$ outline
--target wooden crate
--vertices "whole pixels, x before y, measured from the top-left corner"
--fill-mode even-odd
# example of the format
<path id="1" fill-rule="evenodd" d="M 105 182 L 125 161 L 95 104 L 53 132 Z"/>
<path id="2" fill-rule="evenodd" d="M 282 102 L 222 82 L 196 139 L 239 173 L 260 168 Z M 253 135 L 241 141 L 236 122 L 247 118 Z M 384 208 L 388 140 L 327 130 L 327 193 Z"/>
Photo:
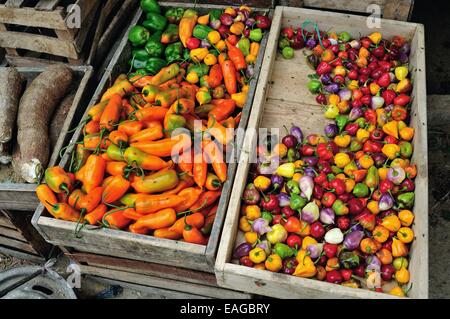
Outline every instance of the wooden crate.
<path id="1" fill-rule="evenodd" d="M 86 104 L 86 98 L 89 92 L 88 84 L 93 72 L 92 67 L 80 66 L 74 66 L 70 68 L 74 71 L 74 80 L 69 91 L 76 92 L 73 104 L 68 114 L 63 128 L 57 143 L 49 161 L 49 166 L 53 165 L 59 161 L 59 154 L 62 147 L 68 143 L 70 138 L 69 132 L 79 121 L 85 110 Z M 0 184 L 0 209 L 26 211 L 34 211 L 38 205 L 38 200 L 35 194 L 36 184 L 14 184 L 5 182 Z M 26 78 L 28 85 L 42 72 L 46 69 L 44 68 L 17 68 L 20 73 Z M 1 167 L 0 170 L 5 168 Z"/>
<path id="2" fill-rule="evenodd" d="M 74 1 L 48 0 L 37 1 L 33 0 L 2 0 L 0 6 L 0 47 L 5 48 L 7 53 L 6 57 L 11 65 L 27 66 L 31 62 L 38 62 L 37 58 L 42 56 L 47 60 L 54 60 L 60 62 L 69 62 L 73 64 L 81 64 L 82 50 L 96 17 L 96 13 L 101 1 L 97 0 L 78 0 Z M 75 4 L 79 8 L 81 28 L 73 28 L 68 22 L 73 21 L 72 13 L 68 11 L 71 4 Z M 56 58 L 61 57 L 66 59 Z"/>
<path id="3" fill-rule="evenodd" d="M 93 276 L 108 279 L 116 284 L 124 283 L 129 284 L 136 285 L 135 289 L 141 289 L 145 290 L 151 287 L 157 290 L 160 295 L 170 297 L 174 293 L 183 293 L 185 298 L 199 298 L 234 299 L 249 299 L 253 296 L 249 294 L 230 290 L 218 287 L 214 274 L 163 265 L 131 260 L 78 252 L 71 253 L 65 255 L 76 262 L 80 268 L 81 274 Z"/>
<path id="4" fill-rule="evenodd" d="M 315 72 L 307 66 L 303 52 L 297 52 L 295 59 L 285 61 L 278 52 L 277 45 L 281 28 L 290 25 L 298 25 L 307 19 L 318 22 L 320 29 L 339 32 L 346 30 L 356 37 L 374 32 L 367 27 L 365 17 L 280 6 L 276 8 L 272 31 L 270 35 L 259 82 L 248 127 L 253 128 L 275 128 L 283 130 L 283 125 L 294 123 L 300 125 L 306 134 L 319 132 L 327 122 L 323 115 L 323 109 L 316 103 L 315 98 L 307 89 L 308 75 Z M 241 200 L 250 166 L 250 159 L 254 153 L 253 140 L 251 135 L 247 133 L 237 174 L 240 178 L 235 181 L 216 263 L 216 275 L 220 286 L 278 298 L 387 298 L 392 296 L 359 289 L 355 289 L 297 277 L 257 270 L 232 263 L 232 255 L 237 239 Z M 427 149 L 427 113 L 425 65 L 424 30 L 423 25 L 382 19 L 382 34 L 388 38 L 398 34 L 403 35 L 407 40 L 412 41 L 412 52 L 410 64 L 414 86 L 412 113 L 412 124 L 416 131 L 414 142 L 415 151 L 412 161 L 418 165 L 418 175 L 416 179 L 416 220 L 413 228 L 417 238 L 412 245 L 410 265 L 412 288 L 409 295 L 414 298 L 427 298 L 428 294 L 428 172 Z"/>
<path id="5" fill-rule="evenodd" d="M 33 224 L 47 241 L 55 245 L 75 248 L 80 251 L 150 262 L 159 263 L 213 273 L 217 249 L 234 177 L 237 164 L 230 164 L 228 171 L 229 180 L 224 184 L 216 219 L 211 234 L 209 242 L 207 246 L 196 245 L 183 242 L 155 238 L 111 229 L 83 230 L 81 239 L 74 236 L 75 223 L 52 219 L 41 204 L 33 217 Z M 119 74 L 126 73 L 129 69 L 127 62 L 131 56 L 131 48 L 126 35 L 121 41 L 117 51 L 105 73 L 89 105 L 93 105 L 97 103 L 105 91 Z M 261 43 L 260 55 L 255 68 L 255 76 L 251 83 L 247 105 L 244 107 L 240 127 L 245 128 L 247 124 L 261 64 L 268 36 L 266 35 Z M 140 21 L 143 13 L 140 9 L 131 23 L 130 29 Z M 190 7 L 190 5 L 182 3 L 160 3 L 164 7 L 171 7 L 175 6 Z M 200 11 L 215 8 L 223 8 L 223 6 L 205 5 L 196 7 Z M 82 137 L 82 131 L 80 127 L 73 137 L 71 145 Z M 61 161 L 60 166 L 67 166 L 70 159 L 68 154 Z M 272 11 L 261 9 L 263 11 L 272 15 Z M 243 141 L 237 141 L 238 146 Z M 71 153 L 71 147 L 66 152 Z"/>
<path id="6" fill-rule="evenodd" d="M 410 19 L 414 5 L 414 0 L 346 0 L 337 0 L 339 1 L 331 0 L 281 0 L 277 3 L 283 6 L 302 7 L 328 10 L 345 11 L 363 14 L 372 14 L 372 12 L 368 9 L 370 5 L 378 5 L 381 10 L 381 14 L 384 19 L 389 19 L 407 21 Z"/>
<path id="7" fill-rule="evenodd" d="M 25 212 L 15 212 L 1 211 L 0 209 L 0 253 L 7 255 L 13 256 L 17 258 L 24 259 L 36 262 L 42 262 L 51 253 L 52 246 L 46 243 L 32 226 L 31 221 L 32 214 Z"/>

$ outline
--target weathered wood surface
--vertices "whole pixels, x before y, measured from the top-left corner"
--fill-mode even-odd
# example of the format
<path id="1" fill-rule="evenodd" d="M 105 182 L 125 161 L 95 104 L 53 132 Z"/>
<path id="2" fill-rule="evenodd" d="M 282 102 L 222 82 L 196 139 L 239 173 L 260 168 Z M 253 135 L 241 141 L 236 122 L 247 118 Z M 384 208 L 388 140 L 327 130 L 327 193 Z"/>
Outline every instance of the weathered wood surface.
<path id="1" fill-rule="evenodd" d="M 70 67 L 74 72 L 74 80 L 69 91 L 76 93 L 72 106 L 68 114 L 59 138 L 53 151 L 50 159 L 49 166 L 56 164 L 59 160 L 59 151 L 69 142 L 70 136 L 69 132 L 73 127 L 77 125 L 86 107 L 86 99 L 89 94 L 89 88 L 88 84 L 93 72 L 92 67 Z M 36 185 L 32 184 L 22 184 L 0 183 L 0 209 L 27 211 L 34 211 L 38 205 L 38 201 L 35 193 Z M 25 68 L 19 67 L 18 70 L 27 80 L 28 86 L 34 78 L 46 68 Z"/>
<path id="2" fill-rule="evenodd" d="M 253 128 L 265 127 L 282 129 L 282 125 L 296 124 L 305 129 L 305 134 L 316 133 L 324 127 L 323 110 L 314 102 L 314 96 L 307 91 L 306 82 L 307 75 L 315 72 L 307 67 L 301 52 L 297 52 L 295 59 L 287 61 L 277 57 L 277 44 L 281 27 L 300 24 L 307 19 L 318 22 L 320 29 L 337 31 L 344 28 L 356 38 L 361 34 L 368 34 L 372 31 L 366 27 L 366 19 L 362 17 L 313 10 L 277 7 L 269 41 L 248 127 Z M 254 151 L 253 137 L 247 134 L 236 176 L 245 176 L 235 181 L 216 263 L 216 275 L 220 286 L 278 298 L 391 298 L 391 296 L 360 289 L 351 289 L 322 282 L 256 270 L 233 264 L 231 258 L 237 237 L 241 200 L 250 166 L 250 159 Z M 414 84 L 414 101 L 412 107 L 412 124 L 416 130 L 414 142 L 415 153 L 412 160 L 418 165 L 419 173 L 416 179 L 416 220 L 413 228 L 417 238 L 412 246 L 410 267 L 412 287 L 409 296 L 413 298 L 428 298 L 428 200 L 427 137 L 424 36 L 423 25 L 387 20 L 383 20 L 381 32 L 388 38 L 400 34 L 412 42 L 412 51 L 410 67 Z"/>
<path id="3" fill-rule="evenodd" d="M 50 218 L 41 205 L 37 208 L 33 221 L 34 225 L 39 229 L 42 235 L 47 241 L 59 246 L 71 247 L 81 251 L 164 264 L 214 273 L 215 258 L 232 185 L 235 174 L 236 164 L 230 164 L 228 171 L 229 180 L 224 185 L 215 222 L 207 246 L 200 246 L 174 241 L 157 239 L 150 236 L 139 235 L 107 229 L 92 231 L 83 230 L 83 238 L 75 238 L 74 234 L 75 223 L 61 221 Z M 131 48 L 128 43 L 127 32 L 122 40 L 95 93 L 89 105 L 95 105 L 102 95 L 118 75 L 127 72 L 129 68 L 127 62 L 131 54 Z M 262 64 L 262 60 L 268 36 L 266 35 L 261 45 L 260 54 L 257 64 L 255 76 L 250 85 L 249 99 L 243 111 L 240 127 L 245 129 L 249 117 L 253 98 L 258 78 L 258 66 Z M 69 147 L 60 163 L 61 166 L 66 166 L 70 161 L 70 155 L 73 148 Z M 201 14 L 212 8 L 223 8 L 223 6 L 201 5 L 196 8 Z M 81 126 L 74 134 L 70 144 L 78 141 L 82 136 Z M 135 25 L 142 17 L 142 11 L 139 10 L 130 24 L 129 28 Z M 190 7 L 190 5 L 182 3 L 164 3 L 160 3 L 163 7 L 174 6 Z M 270 14 L 272 11 L 263 11 Z"/>
<path id="4" fill-rule="evenodd" d="M 450 95 L 430 95 L 427 97 L 428 109 L 428 121 L 430 124 L 430 126 L 437 127 L 448 127 L 450 120 Z"/>

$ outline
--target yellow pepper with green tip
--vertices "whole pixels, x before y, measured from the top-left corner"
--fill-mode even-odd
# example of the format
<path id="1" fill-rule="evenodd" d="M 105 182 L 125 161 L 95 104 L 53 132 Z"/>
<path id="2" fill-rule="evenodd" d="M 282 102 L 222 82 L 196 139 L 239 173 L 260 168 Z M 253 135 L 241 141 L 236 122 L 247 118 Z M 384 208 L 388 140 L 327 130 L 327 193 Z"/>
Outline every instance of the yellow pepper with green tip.
<path id="1" fill-rule="evenodd" d="M 278 167 L 277 172 L 276 172 L 279 176 L 287 178 L 292 179 L 295 173 L 295 164 L 293 163 L 285 163 Z"/>
<path id="2" fill-rule="evenodd" d="M 382 149 L 382 153 L 388 157 L 389 159 L 393 160 L 398 156 L 400 152 L 400 148 L 398 145 L 394 144 L 385 144 Z"/>
<path id="3" fill-rule="evenodd" d="M 245 105 L 247 101 L 247 98 L 248 96 L 246 92 L 239 92 L 241 93 L 236 93 L 231 95 L 231 99 L 235 101 L 236 102 L 236 106 L 243 108 Z"/>
<path id="4" fill-rule="evenodd" d="M 382 34 L 379 32 L 376 32 L 372 33 L 372 34 L 368 36 L 371 41 L 375 44 L 378 45 L 380 42 L 382 38 Z"/>
<path id="5" fill-rule="evenodd" d="M 383 130 L 386 134 L 395 138 L 398 139 L 398 122 L 396 121 L 393 121 L 389 122 L 384 125 L 383 126 Z"/>
<path id="6" fill-rule="evenodd" d="M 398 80 L 401 81 L 407 78 L 409 72 L 408 68 L 404 66 L 400 66 L 400 67 L 395 68 L 395 75 Z"/>
<path id="7" fill-rule="evenodd" d="M 298 263 L 298 265 L 293 275 L 296 276 L 304 278 L 311 278 L 315 276 L 317 272 L 317 269 L 315 265 L 310 256 L 308 256 L 306 250 L 301 250 L 297 255 L 296 259 Z"/>
<path id="8" fill-rule="evenodd" d="M 370 137 L 370 134 L 368 130 L 361 128 L 359 129 L 358 129 L 356 137 L 358 141 L 362 142 L 363 143 L 367 141 Z"/>
<path id="9" fill-rule="evenodd" d="M 199 63 L 203 61 L 204 59 L 209 53 L 208 49 L 204 48 L 196 48 L 198 49 L 191 50 L 190 55 L 191 59 L 195 62 Z"/>

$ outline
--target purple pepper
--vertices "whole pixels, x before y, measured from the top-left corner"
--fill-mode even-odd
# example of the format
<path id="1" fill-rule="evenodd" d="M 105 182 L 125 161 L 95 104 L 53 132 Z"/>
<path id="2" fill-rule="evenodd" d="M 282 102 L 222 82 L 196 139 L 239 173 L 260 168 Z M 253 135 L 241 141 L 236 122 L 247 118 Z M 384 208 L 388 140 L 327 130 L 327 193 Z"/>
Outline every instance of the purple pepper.
<path id="1" fill-rule="evenodd" d="M 313 156 L 309 157 L 304 157 L 303 160 L 307 165 L 311 167 L 315 167 L 318 163 L 318 158 L 316 157 L 312 157 Z"/>
<path id="2" fill-rule="evenodd" d="M 201 48 L 205 48 L 209 49 L 211 47 L 211 43 L 210 45 L 209 41 L 205 40 L 201 40 L 200 48 L 201 46 Z"/>
<path id="3" fill-rule="evenodd" d="M 333 138 L 339 133 L 339 129 L 336 124 L 332 123 L 328 124 L 327 124 L 324 131 L 326 136 L 329 138 Z"/>
<path id="4" fill-rule="evenodd" d="M 411 51 L 411 47 L 409 43 L 406 42 L 400 47 L 399 52 L 400 54 L 404 53 L 403 54 L 409 55 Z"/>
<path id="5" fill-rule="evenodd" d="M 308 177 L 315 178 L 316 176 L 316 175 L 313 168 L 309 167 L 307 167 L 307 169 L 306 167 L 304 171 L 305 175 L 306 176 L 310 176 Z"/>
<path id="6" fill-rule="evenodd" d="M 335 214 L 332 208 L 325 208 L 320 211 L 320 220 L 323 224 L 330 225 L 334 224 L 335 222 Z"/>
<path id="7" fill-rule="evenodd" d="M 352 251 L 358 248 L 361 241 L 364 237 L 364 232 L 357 230 L 358 231 L 353 231 L 349 233 L 345 236 L 343 244 L 346 250 Z"/>
<path id="8" fill-rule="evenodd" d="M 251 78 L 254 76 L 254 66 L 250 64 L 251 65 L 248 65 L 246 70 L 245 73 L 246 77 L 250 79 Z"/>
<path id="9" fill-rule="evenodd" d="M 323 84 L 327 84 L 330 83 L 331 79 L 331 76 L 329 74 L 325 74 L 323 75 L 322 75 L 320 79 Z"/>
<path id="10" fill-rule="evenodd" d="M 280 193 L 279 195 L 278 193 L 279 206 L 283 208 L 283 207 L 287 207 L 290 206 L 290 197 L 285 193 Z"/>
<path id="11" fill-rule="evenodd" d="M 340 89 L 339 84 L 335 83 L 331 83 L 331 84 L 324 86 L 324 88 L 327 92 L 332 93 L 338 93 Z"/>
<path id="12" fill-rule="evenodd" d="M 378 204 L 379 210 L 382 211 L 386 211 L 390 209 L 394 206 L 394 201 L 392 197 L 389 193 L 387 193 L 382 195 Z"/>
<path id="13" fill-rule="evenodd" d="M 279 190 L 283 188 L 284 184 L 284 179 L 280 176 L 276 174 L 273 174 L 271 178 L 271 182 L 273 189 Z"/>
<path id="14" fill-rule="evenodd" d="M 379 168 L 383 166 L 387 159 L 387 158 L 384 154 L 380 153 L 377 153 L 372 155 L 372 160 L 373 158 L 376 167 Z"/>
<path id="15" fill-rule="evenodd" d="M 253 27 L 253 26 L 256 22 L 254 18 L 248 18 L 245 22 L 246 27 Z"/>
<path id="16" fill-rule="evenodd" d="M 313 49 L 317 44 L 315 40 L 312 38 L 311 38 L 307 40 L 306 45 L 309 49 Z"/>
<path id="17" fill-rule="evenodd" d="M 248 256 L 251 250 L 253 249 L 251 245 L 247 243 L 242 243 L 242 244 L 235 248 L 233 256 L 235 259 L 239 259 L 243 257 Z"/>
<path id="18" fill-rule="evenodd" d="M 402 64 L 405 64 L 409 62 L 409 56 L 405 53 L 400 53 L 399 59 Z"/>
<path id="19" fill-rule="evenodd" d="M 303 142 L 303 138 L 304 136 L 302 131 L 300 127 L 296 126 L 292 126 L 292 128 L 290 130 L 290 135 L 294 136 L 300 144 L 301 143 Z"/>

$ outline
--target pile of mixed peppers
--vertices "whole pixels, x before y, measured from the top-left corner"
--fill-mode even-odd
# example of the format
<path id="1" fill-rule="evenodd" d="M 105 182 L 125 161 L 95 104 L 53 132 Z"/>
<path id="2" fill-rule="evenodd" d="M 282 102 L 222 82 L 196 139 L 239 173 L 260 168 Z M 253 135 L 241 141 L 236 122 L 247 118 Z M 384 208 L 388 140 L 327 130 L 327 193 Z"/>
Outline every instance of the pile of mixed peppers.
<path id="1" fill-rule="evenodd" d="M 224 159 L 224 149 L 234 141 L 233 129 L 239 125 L 242 109 L 246 103 L 252 69 L 259 52 L 259 43 L 263 37 L 263 32 L 270 27 L 270 20 L 264 15 L 251 18 L 252 10 L 245 6 L 223 10 L 214 10 L 201 17 L 194 9 L 168 8 L 165 13 L 155 0 L 142 0 L 141 6 L 147 16 L 142 25 L 135 26 L 128 35 L 134 50 L 130 62 L 135 72 L 128 75 L 120 75 L 102 97 L 100 103 L 89 109 L 87 118 L 83 123 L 83 140 L 77 144 L 67 171 L 60 167 L 47 168 L 44 183 L 37 188 L 37 196 L 50 214 L 56 218 L 77 223 L 77 235 L 87 225 L 98 226 L 129 231 L 133 233 L 206 245 L 214 222 L 223 184 L 227 179 L 227 165 Z"/>
<path id="2" fill-rule="evenodd" d="M 259 162 L 252 171 L 248 185 L 243 196 L 242 214 L 239 225 L 241 231 L 245 233 L 245 241 L 235 249 L 234 257 L 243 265 L 357 288 L 364 287 L 379 292 L 385 291 L 397 296 L 406 296 L 410 279 L 408 268 L 409 249 L 415 235 L 411 227 L 414 220 L 413 212 L 416 168 L 410 161 L 413 151 L 412 141 L 415 130 L 409 126 L 412 87 L 407 66 L 411 46 L 399 35 L 388 41 L 378 32 L 353 40 L 347 32 L 340 33 L 310 32 L 300 29 L 284 28 L 279 45 L 285 58 L 292 58 L 296 49 L 306 48 L 308 62 L 316 72 L 310 76 L 309 90 L 317 96 L 317 102 L 324 107 L 326 118 L 335 120 L 325 127 L 324 135 L 314 134 L 304 137 L 301 128 L 293 126 L 278 145 L 269 139 L 258 148 Z"/>

